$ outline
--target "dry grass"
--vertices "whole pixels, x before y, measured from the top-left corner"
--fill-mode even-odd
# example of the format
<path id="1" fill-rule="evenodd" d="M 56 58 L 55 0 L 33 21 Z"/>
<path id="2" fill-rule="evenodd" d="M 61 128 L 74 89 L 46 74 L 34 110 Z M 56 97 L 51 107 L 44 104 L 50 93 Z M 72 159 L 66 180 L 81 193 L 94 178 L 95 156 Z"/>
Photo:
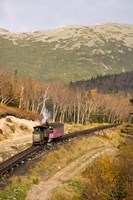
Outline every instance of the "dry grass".
<path id="1" fill-rule="evenodd" d="M 41 119 L 41 118 L 38 114 L 31 112 L 23 110 L 18 108 L 5 106 L 4 104 L 0 104 L 0 118 L 5 117 L 9 115 L 15 116 L 15 117 L 19 118 L 23 118 L 29 120 L 33 120 L 33 121 Z"/>
<path id="2" fill-rule="evenodd" d="M 133 135 L 133 124 L 126 123 L 126 124 L 121 125 L 121 132 L 125 134 Z"/>
<path id="3" fill-rule="evenodd" d="M 63 199 L 68 200 L 81 200 L 81 193 L 80 195 L 79 191 L 75 191 L 75 188 L 74 190 L 71 186 L 71 188 L 65 187 L 60 187 L 56 188 L 53 192 L 54 194 L 51 199 L 52 200 L 65 200 Z"/>
<path id="4" fill-rule="evenodd" d="M 91 123 L 88 125 L 77 124 L 71 123 L 73 124 L 64 124 L 65 132 L 65 134 L 71 133 L 75 131 L 79 131 L 87 129 L 94 128 L 99 126 L 108 125 L 104 123 L 100 124 L 101 123 Z"/>

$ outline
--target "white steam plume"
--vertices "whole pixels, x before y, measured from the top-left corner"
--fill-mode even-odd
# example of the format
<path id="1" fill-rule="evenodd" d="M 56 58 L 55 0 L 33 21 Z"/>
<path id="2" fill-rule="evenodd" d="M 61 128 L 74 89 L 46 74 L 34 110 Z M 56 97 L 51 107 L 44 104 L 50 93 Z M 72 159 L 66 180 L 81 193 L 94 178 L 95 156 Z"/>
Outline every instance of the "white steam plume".
<path id="1" fill-rule="evenodd" d="M 50 118 L 50 114 L 46 108 L 44 106 L 41 111 L 41 115 L 43 115 L 42 123 L 45 124 L 48 119 Z"/>

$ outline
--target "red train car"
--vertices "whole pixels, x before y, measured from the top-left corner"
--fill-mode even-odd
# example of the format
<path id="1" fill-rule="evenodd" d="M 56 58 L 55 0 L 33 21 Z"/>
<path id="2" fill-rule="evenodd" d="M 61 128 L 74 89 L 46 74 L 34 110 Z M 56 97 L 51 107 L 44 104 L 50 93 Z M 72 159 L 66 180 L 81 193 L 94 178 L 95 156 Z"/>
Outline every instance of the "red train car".
<path id="1" fill-rule="evenodd" d="M 64 124 L 62 123 L 46 123 L 48 124 L 41 125 L 34 127 L 33 135 L 32 139 L 33 137 L 33 144 L 43 144 L 45 142 L 50 142 L 56 138 L 58 138 L 64 135 Z"/>
<path id="2" fill-rule="evenodd" d="M 49 126 L 49 139 L 52 139 L 60 137 L 63 135 L 64 135 L 64 124 L 60 123 L 51 123 Z"/>

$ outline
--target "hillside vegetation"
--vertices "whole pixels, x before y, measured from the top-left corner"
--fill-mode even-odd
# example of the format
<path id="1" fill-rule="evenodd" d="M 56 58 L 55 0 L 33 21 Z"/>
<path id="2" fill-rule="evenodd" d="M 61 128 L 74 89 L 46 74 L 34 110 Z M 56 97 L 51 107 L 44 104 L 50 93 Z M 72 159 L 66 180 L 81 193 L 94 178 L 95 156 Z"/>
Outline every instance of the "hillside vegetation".
<path id="1" fill-rule="evenodd" d="M 50 118 L 54 123 L 54 121 L 78 123 L 86 124 L 94 122 L 111 123 L 117 122 L 128 121 L 130 116 L 128 114 L 133 112 L 132 99 L 133 101 L 132 92 L 128 93 L 126 90 L 122 93 L 118 91 L 117 93 L 104 94 L 96 90 L 98 89 L 91 89 L 87 90 L 84 88 L 75 88 L 69 85 L 60 82 L 48 83 L 42 83 L 29 78 L 22 79 L 18 80 L 11 76 L 7 76 L 4 72 L 1 72 L 0 81 L 0 102 L 6 105 L 21 108 L 22 112 L 26 112 L 23 110 L 32 111 L 35 113 L 40 113 L 43 106 L 47 106 L 46 107 L 50 113 Z M 5 108 L 3 112 L 7 115 L 12 115 L 10 114 L 11 107 L 7 112 Z M 17 115 L 21 115 L 21 111 L 18 111 Z M 16 109 L 12 109 L 16 114 Z M 5 116 L 5 115 L 2 111 L 2 115 Z"/>
<path id="2" fill-rule="evenodd" d="M 132 71 L 130 72 L 123 72 L 119 74 L 115 74 L 102 76 L 98 76 L 94 78 L 88 79 L 90 80 L 85 80 L 77 81 L 73 83 L 70 84 L 74 86 L 75 87 L 84 87 L 88 90 L 95 89 L 93 88 L 97 89 L 98 92 L 110 93 L 115 92 L 115 93 L 120 92 L 127 92 L 132 93 L 133 91 L 133 73 Z"/>
<path id="3" fill-rule="evenodd" d="M 40 31 L 25 33 L 11 33 L 5 30 L 0 29 L 0 67 L 8 70 L 8 72 L 15 74 L 19 77 L 27 75 L 31 76 L 33 78 L 43 81 L 48 81 L 63 80 L 67 82 L 84 79 L 87 79 L 98 74 L 103 74 L 101 75 L 119 73 L 123 71 L 131 71 L 133 68 L 133 25 L 129 25 L 108 23 L 102 23 L 97 25 L 87 26 L 66 26 L 51 30 Z"/>
<path id="4" fill-rule="evenodd" d="M 60 185 L 56 188 L 54 189 L 54 193 L 52 198 L 50 199 L 53 200 L 70 200 L 68 199 L 75 200 L 132 200 L 133 198 L 133 166 L 132 168 L 133 162 L 133 144 L 131 140 L 126 140 L 123 142 L 121 142 L 119 153 L 120 154 L 115 157 L 112 156 L 114 155 L 108 156 L 107 154 L 100 157 L 93 162 L 92 165 L 88 165 L 84 171 L 84 172 L 79 175 L 73 178 L 71 178 L 66 181 L 62 182 L 62 185 Z"/>
<path id="5" fill-rule="evenodd" d="M 41 119 L 41 116 L 39 114 L 32 112 L 21 109 L 20 108 L 10 107 L 0 103 L 0 118 L 5 117 L 11 115 L 9 116 L 14 116 L 21 119 L 34 120 L 32 121 L 39 120 Z"/>

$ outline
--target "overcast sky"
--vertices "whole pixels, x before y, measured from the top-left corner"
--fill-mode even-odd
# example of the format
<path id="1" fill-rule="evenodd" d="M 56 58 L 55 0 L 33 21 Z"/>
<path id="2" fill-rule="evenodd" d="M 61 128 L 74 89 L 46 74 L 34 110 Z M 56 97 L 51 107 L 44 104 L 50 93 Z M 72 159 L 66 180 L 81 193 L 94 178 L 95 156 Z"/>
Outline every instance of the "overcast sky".
<path id="1" fill-rule="evenodd" d="M 11 32 L 30 31 L 42 30 L 54 28 L 65 25 L 73 24 L 84 25 L 88 25 L 95 24 L 101 22 L 111 22 L 122 23 L 133 24 L 133 0 L 0 0 L 0 28 L 8 29 Z"/>

